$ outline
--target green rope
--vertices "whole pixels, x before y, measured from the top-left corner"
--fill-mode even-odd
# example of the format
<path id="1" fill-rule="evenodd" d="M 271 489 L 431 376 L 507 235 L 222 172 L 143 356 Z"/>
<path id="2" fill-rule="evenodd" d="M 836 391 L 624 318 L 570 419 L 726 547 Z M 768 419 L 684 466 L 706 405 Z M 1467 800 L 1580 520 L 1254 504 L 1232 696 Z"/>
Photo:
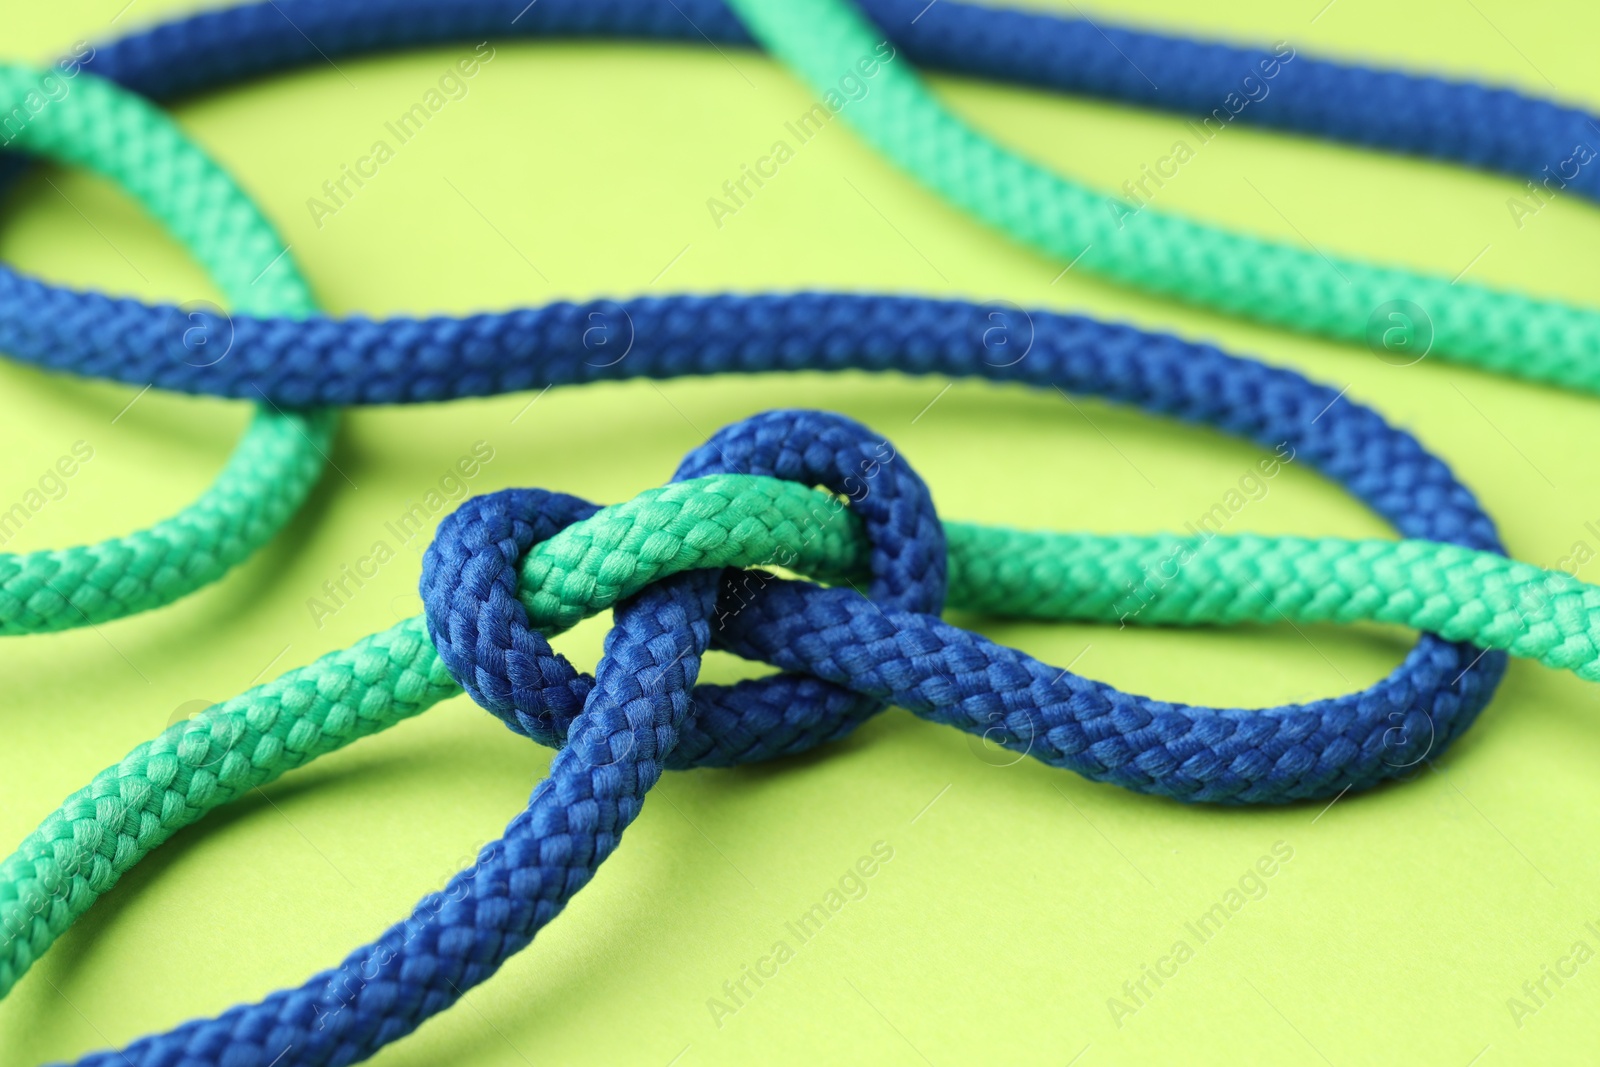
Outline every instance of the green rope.
<path id="1" fill-rule="evenodd" d="M 1197 539 L 1042 534 L 949 524 L 952 607 L 1014 616 L 1174 623 L 1373 620 L 1412 626 L 1600 678 L 1600 589 L 1487 553 L 1425 543 L 1246 537 Z M 1342 338 L 1360 338 L 1370 309 L 1397 296 L 1416 300 L 1434 316 L 1437 350 L 1468 362 L 1593 390 L 1600 384 L 1600 330 L 1591 311 L 1310 255 L 1145 210 L 1119 229 L 1101 196 L 1063 180 L 982 138 L 944 110 L 909 71 L 892 66 L 849 114 L 881 149 L 953 201 L 1035 246 L 1126 281 L 1240 314 Z M 397 723 L 459 692 L 414 618 L 227 701 L 145 743 L 67 800 L 0 867 L 0 991 L 8 990 L 41 953 L 150 849 L 215 808 L 323 754 Z M 794 569 L 830 581 L 859 575 L 865 551 L 859 524 L 825 497 L 792 484 L 727 474 L 654 490 L 565 531 L 528 555 L 522 596 L 539 626 L 552 635 L 666 574 L 692 567 L 741 566 L 792 552 Z M 0 558 L 0 607 L 8 632 L 61 628 L 151 608 L 198 588 L 250 554 L 287 518 L 315 480 L 334 417 L 262 412 L 213 488 L 195 506 L 143 532 L 94 546 Z M 309 315 L 311 299 L 276 234 L 231 181 L 156 110 L 86 77 L 27 125 L 22 142 L 30 151 L 90 168 L 123 184 L 194 251 L 235 306 L 259 313 Z M 836 0 L 795 0 L 783 5 L 734 0 L 735 7 L 778 53 L 821 86 L 876 45 L 876 35 Z M 0 102 L 15 101 L 37 84 L 38 72 L 0 67 Z M 1176 552 L 1188 557 L 1169 581 L 1150 580 Z"/>
<path id="2" fill-rule="evenodd" d="M 1113 621 L 1129 616 L 1112 592 L 1142 581 L 1147 599 L 1135 621 L 1168 623 L 1374 621 L 1400 624 L 1507 651 L 1600 681 L 1600 588 L 1497 555 L 1429 542 L 1251 537 L 1209 539 L 1055 534 L 947 523 L 951 607 L 1013 617 Z M 332 750 L 396 724 L 459 692 L 417 616 L 257 687 L 143 743 L 72 796 L 0 864 L 0 995 L 7 991 L 64 930 L 148 852 L 210 811 Z M 831 582 L 862 579 L 869 549 L 857 516 L 826 495 L 791 482 L 748 475 L 713 475 L 647 491 L 566 529 L 527 553 L 519 593 L 535 625 L 550 637 L 663 577 L 688 569 L 755 565 L 781 557 L 793 571 Z M 1147 579 L 1178 551 L 1188 553 L 1173 578 L 1158 586 Z"/>
<path id="3" fill-rule="evenodd" d="M 1064 261 L 1139 289 L 1298 331 L 1352 342 L 1365 339 L 1371 315 L 1388 300 L 1408 299 L 1423 309 L 1433 325 L 1433 354 L 1515 376 L 1600 393 L 1600 311 L 1303 250 L 1239 234 L 1145 206 L 1132 218 L 1122 202 L 1076 183 L 997 143 L 947 110 L 907 63 L 882 64 L 866 96 L 851 100 L 842 113 L 873 147 L 938 195 L 1017 240 Z M 825 94 L 883 41 L 883 34 L 845 0 L 727 0 L 762 45 L 800 75 L 816 93 Z"/>
<path id="4" fill-rule="evenodd" d="M 173 516 L 127 536 L 64 549 L 0 554 L 0 636 L 50 631 L 103 622 L 168 604 L 210 583 L 263 546 L 294 513 L 320 475 L 337 419 L 333 412 L 293 413 L 259 409 L 216 481 L 195 502 Z M 278 234 L 245 193 L 162 112 L 137 97 L 90 75 L 72 80 L 69 92 L 52 100 L 22 125 L 14 145 L 64 164 L 81 166 L 117 182 L 191 251 L 236 310 L 304 318 L 315 311 L 309 290 Z M 42 94 L 38 69 L 0 64 L 0 115 L 23 106 L 29 93 Z M 172 340 L 176 359 L 179 329 Z"/>

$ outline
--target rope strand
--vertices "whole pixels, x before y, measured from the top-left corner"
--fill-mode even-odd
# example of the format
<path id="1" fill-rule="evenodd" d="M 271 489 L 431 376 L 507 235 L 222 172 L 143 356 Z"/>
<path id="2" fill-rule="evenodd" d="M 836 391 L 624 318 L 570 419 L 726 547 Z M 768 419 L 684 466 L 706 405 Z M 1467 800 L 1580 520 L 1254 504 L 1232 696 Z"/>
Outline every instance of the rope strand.
<path id="1" fill-rule="evenodd" d="M 204 494 L 177 514 L 131 534 L 77 547 L 0 555 L 0 636 L 51 631 L 101 623 L 165 605 L 219 578 L 270 540 L 301 504 L 320 475 L 337 417 L 329 412 L 285 412 L 268 400 L 256 413 L 221 473 Z M 79 76 L 70 90 L 35 114 L 22 106 L 45 72 L 0 64 L 0 114 L 16 108 L 31 116 L 16 135 L 18 145 L 57 162 L 84 167 L 116 182 L 191 251 L 237 309 L 302 318 L 314 310 L 309 290 L 278 235 L 247 195 L 158 109 L 92 76 Z M 146 321 L 139 343 L 165 364 L 187 366 L 185 359 L 203 360 L 184 340 L 195 326 L 174 307 L 159 321 Z M 63 325 L 81 338 L 116 324 L 79 320 Z M 38 304 L 23 313 L 50 315 L 48 304 Z M 25 305 L 7 304 L 13 314 Z"/>

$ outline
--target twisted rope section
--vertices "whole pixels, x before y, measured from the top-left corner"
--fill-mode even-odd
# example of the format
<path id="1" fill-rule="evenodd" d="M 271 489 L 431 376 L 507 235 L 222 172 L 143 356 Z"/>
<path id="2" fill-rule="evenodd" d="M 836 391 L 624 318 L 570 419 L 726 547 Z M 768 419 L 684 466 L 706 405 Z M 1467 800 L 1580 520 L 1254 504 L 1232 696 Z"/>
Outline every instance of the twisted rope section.
<path id="1" fill-rule="evenodd" d="M 725 430 L 686 460 L 671 485 L 607 510 L 605 522 L 580 522 L 558 533 L 553 530 L 588 517 L 594 509 L 570 498 L 522 490 L 474 499 L 447 519 L 425 559 L 421 586 L 433 641 L 446 665 L 474 699 L 517 731 L 546 744 L 559 745 L 589 689 L 551 649 L 542 633 L 558 632 L 673 573 L 763 563 L 870 585 L 883 605 L 937 613 L 946 592 L 946 540 L 925 485 L 884 440 L 868 445 L 864 428 L 838 415 L 777 412 L 754 417 Z M 740 686 L 732 707 L 747 702 L 768 716 L 776 708 L 815 745 L 882 709 L 880 705 L 801 677 Z M 718 731 L 702 730 L 691 749 L 698 760 L 730 763 L 787 753 L 801 736 L 790 732 L 777 744 L 770 730 L 749 731 L 737 711 Z M 840 719 L 814 734 L 810 724 L 817 702 L 828 702 Z M 829 500 L 804 487 L 827 487 L 842 496 Z M 520 569 L 517 562 L 539 541 L 548 541 Z M 694 477 L 702 471 L 733 469 L 744 473 Z M 863 540 L 872 546 L 869 556 L 859 554 Z"/>
<path id="2" fill-rule="evenodd" d="M 318 478 L 335 421 L 331 414 L 289 414 L 271 407 L 256 412 L 243 438 L 212 486 L 186 509 L 141 531 L 95 544 L 20 554 L 0 553 L 0 634 L 23 634 L 99 623 L 166 604 L 212 581 L 255 552 L 286 522 Z M 190 249 L 235 306 L 265 314 L 303 316 L 313 311 L 310 293 L 272 227 L 230 177 L 185 138 L 165 114 L 128 93 L 92 77 L 79 77 L 69 90 L 36 113 L 22 105 L 30 94 L 39 95 L 42 72 L 0 65 L 0 114 L 19 107 L 29 116 L 16 137 L 23 148 L 63 163 L 85 167 L 120 184 Z M 170 365 L 202 357 L 184 341 L 193 324 L 175 307 L 162 318 L 147 318 L 137 326 L 80 320 L 51 325 L 81 336 L 109 328 L 137 328 L 128 339 Z"/>

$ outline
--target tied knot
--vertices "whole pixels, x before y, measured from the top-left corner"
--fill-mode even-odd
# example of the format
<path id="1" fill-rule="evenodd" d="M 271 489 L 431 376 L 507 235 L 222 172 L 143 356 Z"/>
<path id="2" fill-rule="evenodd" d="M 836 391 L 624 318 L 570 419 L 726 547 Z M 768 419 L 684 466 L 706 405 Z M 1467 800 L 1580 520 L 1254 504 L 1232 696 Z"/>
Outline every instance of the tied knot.
<path id="1" fill-rule="evenodd" d="M 429 634 L 449 672 L 470 696 L 515 731 L 552 747 L 581 744 L 589 761 L 602 766 L 635 756 L 636 733 L 572 737 L 573 726 L 594 695 L 596 681 L 553 650 L 535 618 L 560 627 L 608 605 L 606 594 L 643 564 L 680 563 L 706 547 L 670 520 L 693 508 L 640 508 L 625 536 L 584 543 L 572 570 L 539 570 L 540 589 L 522 585 L 525 558 L 535 546 L 600 511 L 599 506 L 569 495 L 531 489 L 509 489 L 468 500 L 442 523 L 424 558 L 421 588 Z M 729 515 L 727 538 L 767 549 L 740 562 L 753 567 L 792 567 L 812 539 L 826 537 L 835 524 L 859 523 L 870 548 L 860 574 L 840 576 L 884 611 L 939 613 L 947 588 L 945 535 L 927 487 L 888 441 L 852 420 L 832 413 L 784 410 L 764 413 L 721 430 L 687 456 L 673 477 L 674 483 L 720 474 L 760 475 L 822 489 L 808 515 L 769 517 L 786 526 L 781 536 L 762 537 L 764 515 Z M 841 736 L 884 708 L 883 701 L 799 671 L 734 684 L 694 686 L 689 713 L 656 742 L 664 767 L 725 766 L 797 753 Z M 718 567 L 661 581 L 672 592 L 651 602 L 678 626 L 706 626 L 710 646 L 749 652 L 736 635 L 742 621 L 762 617 L 758 604 L 785 583 L 764 570 Z M 637 685 L 642 691 L 658 685 L 666 664 L 656 656 L 640 658 Z M 617 651 L 608 637 L 606 656 Z"/>
<path id="2" fill-rule="evenodd" d="M 889 704 L 967 732 L 975 756 L 1000 766 L 1026 757 L 1128 788 L 1193 801 L 1247 804 L 1330 796 L 1405 775 L 1450 744 L 1471 722 L 1497 683 L 1502 663 L 1429 638 L 1393 674 L 1361 693 L 1254 710 L 1178 704 L 1118 691 L 939 619 L 950 567 L 965 606 L 974 606 L 973 582 L 1063 584 L 1070 595 L 1071 579 L 1044 563 L 1062 547 L 1050 541 L 992 560 L 994 544 L 963 533 L 948 545 L 925 486 L 889 443 L 841 416 L 781 410 L 721 430 L 685 460 L 672 483 L 607 509 L 554 493 L 515 489 L 470 501 L 444 523 L 424 562 L 422 589 L 429 631 L 444 663 L 463 688 L 516 731 L 562 750 L 551 770 L 611 797 L 628 818 L 662 769 L 730 765 L 794 754 L 840 737 Z M 614 604 L 613 626 L 594 676 L 584 675 L 550 648 L 546 637 Z M 781 673 L 729 686 L 695 685 L 702 654 L 712 646 L 773 666 Z M 751 566 L 793 570 L 825 583 L 786 580 Z"/>

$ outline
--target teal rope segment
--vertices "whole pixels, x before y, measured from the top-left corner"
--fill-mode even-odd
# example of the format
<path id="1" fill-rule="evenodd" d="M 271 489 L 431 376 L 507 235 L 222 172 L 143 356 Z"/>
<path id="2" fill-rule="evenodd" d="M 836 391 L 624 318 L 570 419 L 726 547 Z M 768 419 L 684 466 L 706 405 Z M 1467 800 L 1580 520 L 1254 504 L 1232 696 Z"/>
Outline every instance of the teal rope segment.
<path id="1" fill-rule="evenodd" d="M 129 535 L 65 549 L 0 554 L 0 634 L 23 634 L 97 624 L 161 606 L 207 585 L 255 553 L 285 524 L 319 478 L 337 418 L 330 412 L 286 412 L 268 399 L 252 418 L 244 436 L 213 484 L 193 503 L 175 515 Z M 158 109 L 90 75 L 0 65 L 0 115 L 19 108 L 32 117 L 16 131 L 14 144 L 59 163 L 85 168 L 118 183 L 190 250 L 240 311 L 304 318 L 315 310 L 309 289 L 274 229 L 243 191 Z M 204 343 L 186 317 L 169 314 L 143 342 L 152 343 L 165 361 L 179 362 L 190 353 L 183 342 Z"/>
<path id="2" fill-rule="evenodd" d="M 839 112 L 873 147 L 932 191 L 992 227 L 1061 261 L 1132 287 L 1285 328 L 1356 343 L 1367 341 L 1374 314 L 1391 301 L 1408 301 L 1427 315 L 1433 353 L 1506 373 L 1593 391 L 1600 390 L 1600 311 L 1291 247 L 1227 231 L 1141 204 L 1138 208 L 1066 178 L 999 144 L 950 112 L 906 64 L 881 64 L 870 91 Z M 884 41 L 883 32 L 845 0 L 726 0 L 756 38 L 820 94 L 835 90 L 841 71 L 851 71 Z"/>

